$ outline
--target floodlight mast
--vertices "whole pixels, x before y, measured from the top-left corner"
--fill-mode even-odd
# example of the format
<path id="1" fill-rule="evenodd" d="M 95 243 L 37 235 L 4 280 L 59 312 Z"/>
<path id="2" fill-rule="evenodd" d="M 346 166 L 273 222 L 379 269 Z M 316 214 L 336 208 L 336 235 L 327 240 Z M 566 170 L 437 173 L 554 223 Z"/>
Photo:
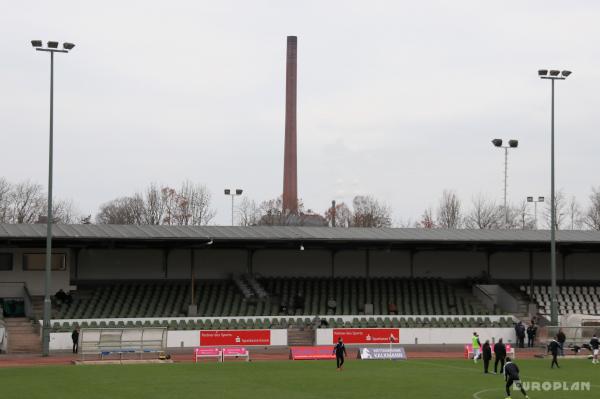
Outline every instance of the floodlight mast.
<path id="1" fill-rule="evenodd" d="M 534 205 L 534 226 L 536 230 L 538 229 L 537 216 L 537 204 L 545 201 L 545 198 L 542 196 L 538 196 L 538 199 L 536 200 L 535 201 L 533 196 L 528 196 L 527 198 L 527 202 L 529 203 L 533 203 Z"/>
<path id="2" fill-rule="evenodd" d="M 505 227 L 508 228 L 509 224 L 509 215 L 507 203 L 507 181 L 508 177 L 507 173 L 508 167 L 508 149 L 513 149 L 518 147 L 518 140 L 514 139 L 509 140 L 507 146 L 503 146 L 503 140 L 496 138 L 491 141 L 494 146 L 498 148 L 503 148 L 505 152 L 504 173 L 504 203 L 505 223 Z"/>
<path id="3" fill-rule="evenodd" d="M 46 252 L 45 270 L 44 291 L 44 300 L 42 334 L 42 356 L 49 356 L 50 329 L 51 307 L 51 303 L 50 292 L 51 288 L 52 252 L 52 225 L 53 221 L 52 206 L 53 180 L 53 104 L 54 82 L 53 78 L 54 74 L 54 53 L 67 53 L 74 48 L 75 44 L 69 43 L 63 43 L 64 49 L 59 49 L 59 43 L 55 41 L 48 41 L 45 49 L 41 40 L 32 40 L 31 43 L 35 50 L 50 53 L 50 105 L 49 138 L 49 158 L 48 181 L 47 215 Z"/>
<path id="4" fill-rule="evenodd" d="M 243 192 L 243 189 L 237 189 L 233 190 L 229 189 L 224 189 L 224 194 L 230 196 L 231 196 L 231 225 L 234 226 L 234 200 L 236 196 L 241 196 Z"/>
<path id="5" fill-rule="evenodd" d="M 551 236 L 550 241 L 551 247 L 550 249 L 551 255 L 551 324 L 558 327 L 557 291 L 556 274 L 556 213 L 555 204 L 556 200 L 555 195 L 555 146 L 555 118 L 554 116 L 555 80 L 564 80 L 573 73 L 567 69 L 562 71 L 556 70 L 539 69 L 538 76 L 542 79 L 547 79 L 551 80 L 551 192 L 550 205 L 551 215 L 550 228 Z"/>

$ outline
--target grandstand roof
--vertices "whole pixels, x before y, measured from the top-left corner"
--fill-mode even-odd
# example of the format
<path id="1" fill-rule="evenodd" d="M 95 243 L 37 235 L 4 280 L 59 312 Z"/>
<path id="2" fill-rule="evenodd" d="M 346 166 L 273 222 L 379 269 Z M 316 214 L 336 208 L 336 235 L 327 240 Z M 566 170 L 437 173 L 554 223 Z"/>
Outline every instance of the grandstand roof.
<path id="1" fill-rule="evenodd" d="M 115 243 L 171 242 L 198 244 L 212 240 L 215 244 L 284 243 L 301 243 L 318 242 L 324 244 L 394 245 L 431 244 L 456 244 L 475 245 L 487 244 L 506 245 L 547 244 L 550 239 L 550 232 L 546 230 L 456 230 L 401 228 L 344 228 L 285 226 L 256 226 L 250 227 L 228 226 L 195 226 L 109 225 L 89 224 L 91 225 L 55 225 L 53 229 L 53 237 L 55 241 L 70 243 L 110 242 Z M 16 243 L 21 241 L 40 242 L 46 237 L 46 224 L 0 224 L 0 243 Z M 557 242 L 564 246 L 577 245 L 600 246 L 600 231 L 558 231 Z"/>

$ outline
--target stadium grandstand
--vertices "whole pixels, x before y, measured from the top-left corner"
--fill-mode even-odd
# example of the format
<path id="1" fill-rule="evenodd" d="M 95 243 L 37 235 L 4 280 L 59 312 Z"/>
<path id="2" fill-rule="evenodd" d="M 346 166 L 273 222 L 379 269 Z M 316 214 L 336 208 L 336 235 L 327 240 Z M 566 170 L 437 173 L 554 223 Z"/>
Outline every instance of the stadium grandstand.
<path id="1" fill-rule="evenodd" d="M 341 328 L 402 328 L 415 334 L 404 334 L 405 343 L 453 343 L 466 341 L 468 336 L 457 336 L 454 342 L 424 337 L 422 331 L 441 328 L 452 329 L 502 329 L 507 335 L 517 321 L 539 317 L 542 322 L 549 311 L 549 235 L 548 231 L 387 229 L 306 227 L 199 227 L 88 225 L 56 225 L 53 236 L 52 307 L 53 350 L 66 349 L 60 343 L 60 333 L 67 337 L 74 328 L 126 328 L 159 327 L 178 332 L 177 338 L 169 339 L 169 346 L 193 346 L 196 341 L 183 339 L 181 333 L 208 330 L 288 330 L 285 345 L 313 344 L 319 341 L 318 330 Z M 9 352 L 39 351 L 39 322 L 43 306 L 45 225 L 0 225 L 0 294 Z M 600 231 L 560 231 L 557 237 L 560 313 L 598 315 L 600 311 L 600 284 L 597 279 L 600 262 Z"/>

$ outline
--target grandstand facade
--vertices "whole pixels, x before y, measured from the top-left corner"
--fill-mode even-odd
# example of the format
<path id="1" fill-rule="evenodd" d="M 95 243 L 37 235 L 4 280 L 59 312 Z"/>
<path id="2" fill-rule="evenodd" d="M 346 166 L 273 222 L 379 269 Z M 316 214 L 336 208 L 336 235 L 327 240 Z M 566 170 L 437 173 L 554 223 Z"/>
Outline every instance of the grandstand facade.
<path id="1" fill-rule="evenodd" d="M 85 327 L 163 326 L 175 330 L 230 329 L 274 329 L 296 327 L 374 327 L 428 328 L 451 327 L 511 328 L 517 317 L 527 318 L 533 311 L 526 305 L 534 303 L 539 314 L 544 314 L 547 301 L 545 287 L 550 278 L 549 257 L 549 231 L 516 231 L 330 228 L 324 227 L 202 227 L 79 225 L 57 225 L 54 230 L 52 294 L 61 289 L 71 294 L 69 301 L 54 301 L 52 318 L 55 331 L 67 331 L 78 325 Z M 0 225 L 0 298 L 14 306 L 7 313 L 39 320 L 43 293 L 45 225 Z M 600 280 L 600 232 L 562 231 L 558 234 L 558 283 L 586 285 L 585 291 L 578 289 L 585 306 L 574 303 L 576 290 L 565 289 L 564 313 L 577 310 L 595 315 L 600 311 L 595 288 Z"/>

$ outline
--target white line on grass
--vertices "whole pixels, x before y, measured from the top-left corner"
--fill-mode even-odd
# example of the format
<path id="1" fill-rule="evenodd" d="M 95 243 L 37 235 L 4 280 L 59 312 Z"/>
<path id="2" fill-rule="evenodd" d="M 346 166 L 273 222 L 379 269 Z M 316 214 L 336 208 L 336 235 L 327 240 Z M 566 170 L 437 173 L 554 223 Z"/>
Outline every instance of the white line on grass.
<path id="1" fill-rule="evenodd" d="M 494 388 L 492 389 L 488 389 L 482 390 L 473 394 L 473 398 L 476 399 L 482 399 L 479 395 L 487 392 L 498 391 L 502 391 L 502 389 L 500 388 Z"/>

